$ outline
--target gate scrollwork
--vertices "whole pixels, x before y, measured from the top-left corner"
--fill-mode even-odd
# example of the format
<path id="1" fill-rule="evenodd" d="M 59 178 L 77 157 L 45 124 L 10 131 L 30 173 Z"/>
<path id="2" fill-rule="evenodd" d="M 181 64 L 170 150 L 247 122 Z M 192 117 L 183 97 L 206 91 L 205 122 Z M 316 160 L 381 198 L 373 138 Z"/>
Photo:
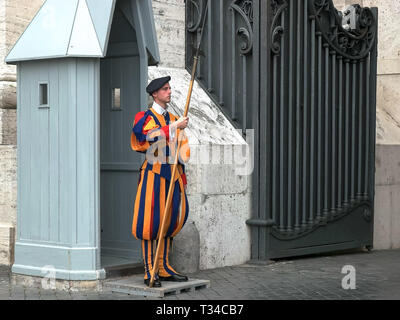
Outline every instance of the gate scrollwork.
<path id="1" fill-rule="evenodd" d="M 203 17 L 204 11 L 204 7 L 203 0 L 196 0 L 198 1 L 193 0 L 189 0 L 189 2 L 193 9 L 193 15 L 190 17 L 188 17 L 187 27 L 187 31 L 192 32 L 196 32 L 199 30 Z"/>
<path id="2" fill-rule="evenodd" d="M 352 5 L 344 14 L 336 9 L 332 0 L 308 0 L 310 13 L 310 18 L 316 20 L 316 24 L 322 35 L 329 44 L 338 54 L 351 59 L 362 59 L 370 52 L 374 43 L 376 35 L 376 22 L 370 8 L 361 6 L 357 4 Z M 346 30 L 342 24 L 343 16 L 347 15 L 354 10 L 354 28 Z"/>
<path id="3" fill-rule="evenodd" d="M 285 8 L 287 8 L 288 4 L 286 0 L 271 0 L 272 19 L 271 32 L 271 49 L 273 53 L 278 55 L 280 53 L 281 47 L 280 40 L 279 36 L 280 37 L 284 31 L 284 27 L 282 25 L 278 25 L 278 21 L 279 22 L 283 12 L 284 12 Z"/>
<path id="4" fill-rule="evenodd" d="M 242 17 L 246 27 L 240 27 L 236 32 L 237 35 L 241 36 L 244 41 L 241 44 L 241 48 L 240 50 L 242 55 L 247 55 L 252 51 L 253 45 L 253 0 L 234 0 L 230 6 L 230 11 L 236 11 Z"/>

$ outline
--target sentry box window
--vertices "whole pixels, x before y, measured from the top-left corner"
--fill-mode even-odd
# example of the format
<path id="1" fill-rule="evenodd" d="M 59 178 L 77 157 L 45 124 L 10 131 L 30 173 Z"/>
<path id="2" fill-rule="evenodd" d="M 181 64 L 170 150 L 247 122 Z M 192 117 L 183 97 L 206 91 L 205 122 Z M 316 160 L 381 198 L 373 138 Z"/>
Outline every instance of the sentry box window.
<path id="1" fill-rule="evenodd" d="M 49 106 L 49 94 L 48 83 L 39 83 L 39 107 L 42 108 L 48 108 Z"/>
<path id="2" fill-rule="evenodd" d="M 116 111 L 120 111 L 121 109 L 121 89 L 119 88 L 113 88 L 112 91 L 112 110 Z"/>

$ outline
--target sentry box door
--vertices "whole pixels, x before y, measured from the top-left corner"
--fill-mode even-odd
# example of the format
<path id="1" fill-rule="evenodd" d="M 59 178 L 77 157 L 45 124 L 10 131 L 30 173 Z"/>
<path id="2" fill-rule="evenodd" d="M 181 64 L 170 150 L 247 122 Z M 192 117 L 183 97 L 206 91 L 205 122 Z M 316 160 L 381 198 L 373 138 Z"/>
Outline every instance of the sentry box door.
<path id="1" fill-rule="evenodd" d="M 130 149 L 130 135 L 135 114 L 141 110 L 139 89 L 137 85 L 139 81 L 139 57 L 132 57 L 106 58 L 101 61 L 101 184 L 100 188 L 101 202 L 101 241 L 102 263 L 103 267 L 116 264 L 136 263 L 141 262 L 140 242 L 134 238 L 131 232 L 134 202 L 136 193 L 140 167 L 143 161 L 142 156 Z"/>
<path id="2" fill-rule="evenodd" d="M 145 27 L 146 32 L 139 32 L 140 28 L 135 21 L 139 15 L 151 10 L 151 3 L 122 0 L 116 3 L 106 56 L 100 62 L 100 97 L 101 101 L 100 138 L 100 194 L 101 266 L 106 268 L 111 266 L 142 263 L 141 252 L 141 242 L 135 239 L 131 232 L 134 204 L 138 184 L 139 172 L 144 156 L 132 150 L 130 144 L 131 133 L 135 114 L 146 108 L 146 96 L 144 92 L 147 79 L 147 71 L 148 53 L 152 51 L 147 46 L 148 40 L 155 36 L 147 30 L 152 30 L 149 26 Z M 145 22 L 151 25 L 151 16 Z M 158 53 L 153 60 L 157 61 Z M 145 34 L 149 37 L 144 39 Z"/>

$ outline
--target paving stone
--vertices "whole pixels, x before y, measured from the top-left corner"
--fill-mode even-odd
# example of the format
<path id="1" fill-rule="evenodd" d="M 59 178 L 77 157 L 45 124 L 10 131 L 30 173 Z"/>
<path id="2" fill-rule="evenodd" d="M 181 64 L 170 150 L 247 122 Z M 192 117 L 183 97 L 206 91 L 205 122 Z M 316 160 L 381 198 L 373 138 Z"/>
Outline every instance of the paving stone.
<path id="1" fill-rule="evenodd" d="M 9 300 L 10 297 L 8 293 L 6 294 L 0 294 L 0 300 Z"/>
<path id="2" fill-rule="evenodd" d="M 71 295 L 67 292 L 63 292 L 57 291 L 56 294 L 55 294 L 58 300 L 72 300 L 72 299 Z"/>
<path id="3" fill-rule="evenodd" d="M 50 301 L 58 300 L 56 296 L 39 296 L 41 297 L 37 300 L 52 300 Z"/>

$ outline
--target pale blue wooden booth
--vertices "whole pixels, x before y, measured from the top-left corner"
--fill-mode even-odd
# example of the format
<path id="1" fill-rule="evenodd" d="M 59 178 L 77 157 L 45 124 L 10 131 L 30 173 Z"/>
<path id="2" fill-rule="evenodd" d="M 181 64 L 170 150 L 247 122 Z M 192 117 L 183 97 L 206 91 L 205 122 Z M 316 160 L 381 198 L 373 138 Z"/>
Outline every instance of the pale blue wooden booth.
<path id="1" fill-rule="evenodd" d="M 138 170 L 144 157 L 130 150 L 130 135 L 135 113 L 147 107 L 146 89 L 148 65 L 157 65 L 159 58 L 151 0 L 47 0 L 7 56 L 5 62 L 17 65 L 18 172 L 17 233 L 15 248 L 15 261 L 12 267 L 14 273 L 44 277 L 48 272 L 44 267 L 53 266 L 57 279 L 80 280 L 104 279 L 106 267 L 114 264 L 141 263 L 140 243 L 131 234 L 132 214 L 138 178 Z"/>

